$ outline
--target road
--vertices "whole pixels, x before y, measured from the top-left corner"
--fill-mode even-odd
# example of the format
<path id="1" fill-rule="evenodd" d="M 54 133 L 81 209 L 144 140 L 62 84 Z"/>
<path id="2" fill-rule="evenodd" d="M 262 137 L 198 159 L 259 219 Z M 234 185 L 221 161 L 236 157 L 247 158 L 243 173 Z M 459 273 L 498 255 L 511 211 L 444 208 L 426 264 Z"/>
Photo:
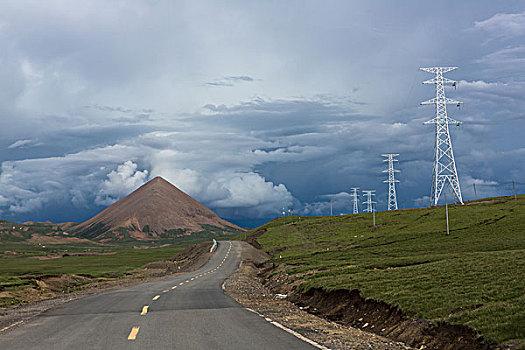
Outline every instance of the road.
<path id="1" fill-rule="evenodd" d="M 221 286 L 224 280 L 237 269 L 240 259 L 240 246 L 238 242 L 220 242 L 209 262 L 197 271 L 171 278 L 142 284 L 81 299 L 45 312 L 29 321 L 0 334 L 0 349 L 76 349 L 281 349 L 315 349 L 311 345 L 280 329 L 239 305 L 231 298 L 223 293 Z"/>

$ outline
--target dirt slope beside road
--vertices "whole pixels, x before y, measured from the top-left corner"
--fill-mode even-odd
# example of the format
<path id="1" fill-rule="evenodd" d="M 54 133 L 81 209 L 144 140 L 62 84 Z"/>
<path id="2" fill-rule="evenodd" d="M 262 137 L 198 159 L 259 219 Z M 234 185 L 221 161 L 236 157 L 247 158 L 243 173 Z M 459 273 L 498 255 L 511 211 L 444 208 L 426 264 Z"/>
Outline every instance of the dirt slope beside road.
<path id="1" fill-rule="evenodd" d="M 242 305 L 253 310 L 266 317 L 278 322 L 310 339 L 331 349 L 357 349 L 398 350 L 411 348 L 401 343 L 390 340 L 380 336 L 323 319 L 307 312 L 303 309 L 284 299 L 285 295 L 274 293 L 262 283 L 258 275 L 268 256 L 263 252 L 242 241 L 241 263 L 237 272 L 224 282 L 223 289 L 238 302 Z"/>

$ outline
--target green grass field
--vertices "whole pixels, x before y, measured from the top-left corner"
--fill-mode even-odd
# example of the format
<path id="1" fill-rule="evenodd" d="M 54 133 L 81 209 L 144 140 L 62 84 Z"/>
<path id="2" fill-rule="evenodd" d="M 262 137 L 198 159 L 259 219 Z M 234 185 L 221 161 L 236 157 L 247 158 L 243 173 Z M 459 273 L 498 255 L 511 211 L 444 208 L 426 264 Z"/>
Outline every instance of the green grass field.
<path id="1" fill-rule="evenodd" d="M 114 236 L 115 240 L 102 244 L 97 241 L 89 241 L 69 233 L 64 233 L 59 224 L 45 223 L 34 223 L 22 224 L 0 220 L 0 307 L 15 305 L 52 296 L 54 292 L 65 293 L 80 289 L 83 285 L 100 280 L 117 279 L 152 262 L 161 261 L 174 256 L 185 247 L 194 244 L 209 241 L 213 238 L 227 238 L 241 231 L 235 228 L 225 228 L 202 224 L 202 231 L 180 236 L 186 231 L 181 229 L 167 230 L 154 240 L 138 240 L 132 237 L 129 230 L 134 228 L 117 228 L 104 237 Z M 42 280 L 59 277 L 63 283 L 49 293 L 49 288 L 43 287 Z M 85 241 L 71 241 L 79 238 Z M 82 252 L 85 255 L 74 255 Z M 147 226 L 144 231 L 150 231 Z"/>
<path id="2" fill-rule="evenodd" d="M 112 247 L 88 247 L 84 246 L 80 247 L 73 245 L 62 245 L 60 247 L 46 245 L 50 248 L 47 253 L 50 254 L 58 250 L 62 252 L 66 250 L 70 253 L 74 251 L 81 252 L 115 252 L 115 254 L 107 255 L 79 256 L 65 256 L 61 258 L 42 260 L 35 259 L 35 257 L 43 254 L 38 254 L 28 247 L 9 247 L 14 248 L 19 252 L 24 250 L 28 253 L 21 256 L 17 256 L 7 257 L 0 259 L 0 283 L 8 280 L 24 278 L 28 276 L 56 275 L 67 274 L 88 275 L 94 277 L 106 275 L 112 275 L 141 267 L 151 262 L 165 259 L 174 255 L 183 248 L 182 246 L 157 248 L 153 249 L 140 249 Z"/>
<path id="3" fill-rule="evenodd" d="M 136 249 L 130 244 L 99 245 L 91 243 L 57 244 L 38 245 L 25 242 L 4 242 L 0 243 L 0 276 L 0 307 L 12 306 L 39 299 L 53 296 L 39 286 L 37 281 L 56 276 L 72 276 L 71 281 L 62 285 L 60 290 L 51 291 L 55 293 L 66 293 L 82 289 L 85 284 L 98 281 L 119 279 L 129 274 L 134 270 L 142 268 L 151 262 L 161 261 L 174 256 L 186 246 L 208 240 L 208 239 L 197 238 L 195 239 L 182 239 L 168 247 L 156 247 L 151 243 L 143 246 L 150 246 L 150 249 Z M 107 255 L 87 255 L 75 256 L 74 253 L 112 253 Z M 57 258 L 41 260 L 37 258 L 47 256 L 62 256 Z M 33 296 L 40 293 L 39 298 Z M 80 278 L 75 276 L 88 277 Z"/>
<path id="4" fill-rule="evenodd" d="M 365 297 L 382 300 L 400 307 L 407 315 L 456 324 L 465 324 L 479 331 L 487 338 L 498 343 L 525 339 L 525 195 L 515 200 L 511 197 L 496 198 L 460 206 L 449 206 L 451 234 L 446 236 L 445 207 L 376 213 L 376 227 L 372 226 L 372 214 L 362 214 L 331 217 L 282 217 L 248 233 L 253 233 L 262 228 L 268 230 L 257 239 L 265 251 L 274 252 L 272 259 L 275 264 L 285 264 L 289 273 L 305 281 L 298 287 L 304 291 L 315 286 L 327 289 L 359 289 Z"/>

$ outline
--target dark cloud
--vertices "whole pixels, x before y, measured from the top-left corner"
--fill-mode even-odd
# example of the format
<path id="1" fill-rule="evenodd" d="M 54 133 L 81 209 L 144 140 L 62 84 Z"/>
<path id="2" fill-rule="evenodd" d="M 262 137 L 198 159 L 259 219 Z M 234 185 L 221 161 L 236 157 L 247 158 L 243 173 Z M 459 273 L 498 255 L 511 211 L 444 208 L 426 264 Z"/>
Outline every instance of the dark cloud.
<path id="1" fill-rule="evenodd" d="M 447 89 L 447 96 L 466 102 L 459 110 L 449 107 L 450 116 L 466 123 L 451 130 L 459 174 L 466 198 L 473 198 L 474 183 L 482 195 L 496 195 L 509 190 L 512 179 L 523 184 L 523 148 L 525 93 L 524 15 L 519 2 L 443 2 L 429 6 L 413 0 L 400 5 L 380 5 L 364 1 L 323 3 L 305 2 L 299 10 L 295 3 L 177 3 L 172 1 L 113 3 L 93 0 L 74 5 L 58 0 L 44 2 L 0 4 L 0 162 L 0 217 L 15 220 L 83 220 L 155 175 L 162 175 L 225 217 L 242 222 L 274 217 L 285 207 L 304 214 L 328 214 L 330 197 L 336 213 L 350 212 L 349 187 L 377 190 L 378 209 L 387 206 L 381 153 L 399 153 L 399 207 L 428 205 L 435 129 L 421 123 L 432 118 L 434 108 L 418 104 L 434 96 L 432 87 L 419 84 L 430 77 L 416 69 L 421 66 L 453 64 L 461 67 L 447 76 L 460 81 L 457 90 Z M 224 75 L 240 71 L 244 75 Z"/>

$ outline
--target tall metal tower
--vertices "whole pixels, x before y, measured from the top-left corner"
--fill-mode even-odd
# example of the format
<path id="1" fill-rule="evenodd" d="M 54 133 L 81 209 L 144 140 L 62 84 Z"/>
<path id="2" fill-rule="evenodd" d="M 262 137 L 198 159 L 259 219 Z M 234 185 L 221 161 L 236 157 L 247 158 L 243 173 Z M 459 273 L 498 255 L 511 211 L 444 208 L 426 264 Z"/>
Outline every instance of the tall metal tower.
<path id="1" fill-rule="evenodd" d="M 367 206 L 364 210 L 364 212 L 373 212 L 374 210 L 374 204 L 377 202 L 372 201 L 372 198 L 375 194 L 375 190 L 363 190 L 363 196 L 367 198 L 366 199 L 363 203 L 367 205 Z"/>
<path id="2" fill-rule="evenodd" d="M 384 173 L 388 172 L 388 180 L 383 181 L 389 184 L 388 199 L 388 210 L 396 210 L 398 209 L 395 183 L 400 181 L 395 179 L 395 173 L 400 171 L 395 169 L 394 168 L 394 162 L 399 160 L 394 158 L 400 154 L 383 154 L 381 155 L 388 158 L 383 160 L 384 162 L 388 162 L 388 169 L 383 171 Z"/>
<path id="3" fill-rule="evenodd" d="M 353 198 L 353 214 L 355 214 L 359 213 L 359 208 L 358 204 L 359 200 L 358 199 L 358 194 L 357 192 L 359 188 L 352 188 L 353 192 L 351 195 Z"/>
<path id="4" fill-rule="evenodd" d="M 459 107 L 462 102 L 450 99 L 445 96 L 444 84 L 451 84 L 456 88 L 457 82 L 443 77 L 443 74 L 458 68 L 456 67 L 430 67 L 419 69 L 423 71 L 435 74 L 435 78 L 423 82 L 423 84 L 435 84 L 436 97 L 427 101 L 421 103 L 422 105 L 435 104 L 436 116 L 423 124 L 436 124 L 434 153 L 433 174 L 431 194 L 431 205 L 437 205 L 439 198 L 447 181 L 459 202 L 463 204 L 459 181 L 456 168 L 448 124 L 455 124 L 458 126 L 462 123 L 447 116 L 446 104 L 455 104 Z"/>

